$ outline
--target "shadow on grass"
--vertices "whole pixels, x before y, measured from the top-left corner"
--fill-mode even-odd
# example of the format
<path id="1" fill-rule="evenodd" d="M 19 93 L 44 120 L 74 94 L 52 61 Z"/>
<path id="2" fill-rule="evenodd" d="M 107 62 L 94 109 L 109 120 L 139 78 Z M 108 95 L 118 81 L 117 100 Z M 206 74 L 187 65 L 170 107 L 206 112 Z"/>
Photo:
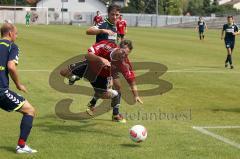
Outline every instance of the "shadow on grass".
<path id="1" fill-rule="evenodd" d="M 217 112 L 222 111 L 229 112 L 240 113 L 240 108 L 231 108 L 227 109 L 212 109 L 213 112 Z"/>
<path id="2" fill-rule="evenodd" d="M 102 127 L 108 126 L 112 126 L 113 125 L 100 124 L 89 121 L 83 122 L 81 119 L 81 123 L 80 121 L 79 125 L 70 125 L 69 122 L 63 121 L 60 122 L 62 123 L 52 120 L 50 121 L 48 121 L 34 124 L 34 127 L 37 127 L 41 129 L 39 130 L 45 131 L 49 133 L 55 134 L 60 134 L 62 135 L 70 133 L 91 133 L 91 135 L 106 135 L 114 137 L 121 137 L 121 135 L 115 134 L 111 132 L 101 128 L 97 127 L 94 126 L 100 125 Z M 48 119 L 46 118 L 45 118 L 43 119 Z"/>
<path id="3" fill-rule="evenodd" d="M 141 147 L 141 145 L 136 143 L 137 144 L 132 143 L 134 144 L 121 144 L 122 147 L 131 148 Z"/>
<path id="4" fill-rule="evenodd" d="M 16 151 L 14 147 L 6 146 L 0 146 L 0 150 L 5 150 L 12 153 L 16 153 Z"/>

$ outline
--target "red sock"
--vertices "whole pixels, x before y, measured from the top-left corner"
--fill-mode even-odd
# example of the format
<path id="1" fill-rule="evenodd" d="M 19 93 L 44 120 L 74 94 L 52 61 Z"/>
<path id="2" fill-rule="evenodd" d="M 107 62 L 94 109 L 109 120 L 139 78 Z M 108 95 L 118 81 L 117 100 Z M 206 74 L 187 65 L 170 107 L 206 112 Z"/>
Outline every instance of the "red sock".
<path id="1" fill-rule="evenodd" d="M 19 145 L 22 149 L 25 145 L 25 141 L 23 139 L 19 139 L 18 142 L 18 147 Z"/>

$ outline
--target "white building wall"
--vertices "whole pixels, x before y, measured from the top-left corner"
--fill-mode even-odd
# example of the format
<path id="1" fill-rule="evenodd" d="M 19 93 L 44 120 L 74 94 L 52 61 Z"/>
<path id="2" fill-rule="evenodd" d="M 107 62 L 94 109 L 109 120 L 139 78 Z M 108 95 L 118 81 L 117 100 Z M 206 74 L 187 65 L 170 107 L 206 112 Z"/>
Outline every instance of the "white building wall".
<path id="1" fill-rule="evenodd" d="M 240 2 L 235 4 L 234 3 L 233 7 L 239 10 L 240 8 Z"/>
<path id="2" fill-rule="evenodd" d="M 219 5 L 220 5 L 224 4 L 231 1 L 232 0 L 220 0 L 218 1 Z"/>
<path id="3" fill-rule="evenodd" d="M 55 8 L 55 11 L 61 11 L 62 5 L 64 6 L 62 7 L 68 9 L 68 12 L 96 12 L 98 10 L 103 13 L 107 12 L 106 11 L 106 7 L 103 3 L 98 0 L 85 0 L 85 2 L 78 2 L 78 0 L 68 0 L 68 2 L 63 2 L 62 4 L 62 0 L 42 0 L 37 3 L 37 7 L 42 7 Z"/>

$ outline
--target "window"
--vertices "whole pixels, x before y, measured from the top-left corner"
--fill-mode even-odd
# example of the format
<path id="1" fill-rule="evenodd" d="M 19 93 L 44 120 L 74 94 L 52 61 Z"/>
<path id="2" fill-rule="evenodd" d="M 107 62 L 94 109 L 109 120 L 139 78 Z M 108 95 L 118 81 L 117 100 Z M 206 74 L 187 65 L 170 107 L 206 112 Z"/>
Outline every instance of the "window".
<path id="1" fill-rule="evenodd" d="M 68 12 L 68 9 L 66 8 L 61 8 L 61 12 Z"/>
<path id="2" fill-rule="evenodd" d="M 85 2 L 85 0 L 78 0 L 78 2 Z"/>
<path id="3" fill-rule="evenodd" d="M 48 11 L 55 11 L 55 8 L 48 8 Z"/>

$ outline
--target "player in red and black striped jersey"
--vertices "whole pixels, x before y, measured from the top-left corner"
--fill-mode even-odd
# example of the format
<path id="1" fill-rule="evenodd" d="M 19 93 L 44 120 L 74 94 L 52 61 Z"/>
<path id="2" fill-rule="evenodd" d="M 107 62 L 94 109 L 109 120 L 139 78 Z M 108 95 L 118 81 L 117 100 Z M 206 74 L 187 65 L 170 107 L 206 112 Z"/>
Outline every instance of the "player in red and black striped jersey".
<path id="1" fill-rule="evenodd" d="M 93 22 L 94 26 L 95 26 L 101 23 L 103 20 L 102 16 L 100 15 L 100 11 L 95 12 L 98 14 L 94 17 Z"/>
<path id="2" fill-rule="evenodd" d="M 116 24 L 117 28 L 117 31 L 118 41 L 122 41 L 124 38 L 124 37 L 127 32 L 127 24 L 126 20 L 122 19 L 122 15 L 121 14 Z"/>
<path id="3" fill-rule="evenodd" d="M 89 80 L 95 91 L 95 95 L 89 104 L 89 109 L 86 111 L 91 115 L 93 115 L 95 107 L 96 102 L 99 98 L 108 99 L 112 98 L 113 116 L 113 120 L 120 122 L 126 122 L 125 121 L 119 112 L 119 108 L 120 102 L 121 92 L 116 90 L 111 89 L 113 79 L 118 78 L 118 73 L 122 74 L 129 84 L 133 93 L 136 102 L 143 103 L 138 94 L 137 88 L 135 80 L 135 75 L 128 57 L 132 49 L 132 42 L 129 40 L 125 40 L 121 42 L 119 46 L 113 42 L 105 40 L 95 44 L 88 49 L 88 53 L 86 56 L 86 61 L 79 64 L 70 65 L 67 69 L 63 69 L 60 74 L 66 77 L 72 77 L 72 75 L 78 76 L 79 78 L 83 77 L 83 76 Z M 83 67 L 85 69 L 79 69 Z M 79 72 L 75 70 L 80 70 Z"/>

